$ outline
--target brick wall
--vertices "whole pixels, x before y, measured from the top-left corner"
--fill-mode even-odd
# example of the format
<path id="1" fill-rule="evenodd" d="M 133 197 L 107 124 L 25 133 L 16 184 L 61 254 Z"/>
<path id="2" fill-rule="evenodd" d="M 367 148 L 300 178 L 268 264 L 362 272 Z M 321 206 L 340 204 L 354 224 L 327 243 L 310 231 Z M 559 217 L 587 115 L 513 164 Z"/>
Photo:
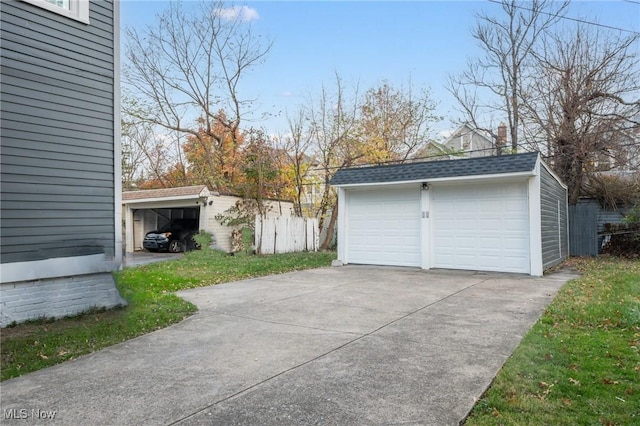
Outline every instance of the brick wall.
<path id="1" fill-rule="evenodd" d="M 37 318 L 59 318 L 80 313 L 94 307 L 110 308 L 127 303 L 119 295 L 110 272 L 98 274 L 84 275 L 26 282 L 6 283 L 0 284 L 0 327 L 4 327 L 14 322 L 18 323 Z"/>

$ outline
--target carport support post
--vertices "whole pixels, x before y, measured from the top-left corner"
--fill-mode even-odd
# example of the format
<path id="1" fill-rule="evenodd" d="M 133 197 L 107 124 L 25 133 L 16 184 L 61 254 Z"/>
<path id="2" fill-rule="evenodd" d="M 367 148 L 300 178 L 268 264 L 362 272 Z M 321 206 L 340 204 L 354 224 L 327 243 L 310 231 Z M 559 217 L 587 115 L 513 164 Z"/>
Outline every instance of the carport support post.
<path id="1" fill-rule="evenodd" d="M 125 249 L 128 254 L 135 251 L 134 245 L 133 214 L 133 210 L 129 204 L 126 204 L 125 213 Z"/>
<path id="2" fill-rule="evenodd" d="M 420 239 L 421 243 L 421 261 L 420 265 L 422 269 L 430 269 L 431 265 L 431 237 L 430 204 L 431 192 L 428 185 L 421 185 L 420 194 L 421 192 L 421 221 L 420 230 L 421 234 Z"/>

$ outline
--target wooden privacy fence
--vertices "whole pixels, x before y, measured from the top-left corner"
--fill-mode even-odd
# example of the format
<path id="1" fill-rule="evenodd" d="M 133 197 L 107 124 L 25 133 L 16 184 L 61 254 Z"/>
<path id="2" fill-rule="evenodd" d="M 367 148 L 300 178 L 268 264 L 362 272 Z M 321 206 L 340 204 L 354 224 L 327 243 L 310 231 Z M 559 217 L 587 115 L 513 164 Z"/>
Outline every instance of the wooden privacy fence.
<path id="1" fill-rule="evenodd" d="M 306 218 L 291 216 L 271 217 L 263 218 L 257 215 L 255 219 L 255 237 L 256 249 L 260 254 L 266 254 L 311 251 L 317 251 L 319 246 L 318 220 L 314 218 Z"/>

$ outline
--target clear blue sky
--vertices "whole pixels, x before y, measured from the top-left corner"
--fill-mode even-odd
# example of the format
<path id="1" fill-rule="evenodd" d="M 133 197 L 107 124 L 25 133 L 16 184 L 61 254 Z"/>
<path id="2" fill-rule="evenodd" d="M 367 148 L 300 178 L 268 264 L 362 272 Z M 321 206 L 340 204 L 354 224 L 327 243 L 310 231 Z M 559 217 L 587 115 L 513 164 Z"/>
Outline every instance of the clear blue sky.
<path id="1" fill-rule="evenodd" d="M 258 16 L 252 23 L 254 31 L 273 39 L 273 46 L 265 61 L 248 74 L 242 88 L 244 96 L 258 99 L 255 109 L 256 113 L 267 112 L 280 115 L 267 121 L 253 124 L 261 125 L 273 132 L 285 129 L 284 111 L 294 112 L 310 96 L 317 96 L 323 83 L 330 88 L 335 71 L 339 73 L 347 86 L 359 85 L 361 92 L 386 80 L 395 86 L 406 85 L 410 78 L 415 88 L 426 87 L 431 88 L 432 96 L 439 104 L 437 113 L 451 119 L 457 115 L 453 108 L 454 101 L 444 87 L 448 74 L 457 72 L 464 68 L 468 58 L 478 55 L 479 51 L 470 34 L 477 11 L 499 12 L 499 5 L 486 1 L 251 1 L 237 4 L 249 6 Z M 610 1 L 574 1 L 567 16 L 633 31 L 640 32 L 640 0 L 614 0 Z M 168 7 L 168 1 L 134 0 L 121 0 L 121 26 L 142 29 L 154 21 L 156 14 Z M 438 128 L 442 130 L 452 127 L 446 119 Z"/>

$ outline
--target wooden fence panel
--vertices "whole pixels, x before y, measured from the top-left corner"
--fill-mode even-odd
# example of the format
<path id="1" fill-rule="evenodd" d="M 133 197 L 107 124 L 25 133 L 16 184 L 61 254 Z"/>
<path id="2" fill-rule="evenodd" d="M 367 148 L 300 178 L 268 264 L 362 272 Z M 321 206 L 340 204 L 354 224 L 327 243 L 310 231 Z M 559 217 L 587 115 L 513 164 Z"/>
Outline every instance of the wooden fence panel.
<path id="1" fill-rule="evenodd" d="M 313 219 L 290 216 L 272 217 L 262 218 L 256 215 L 255 224 L 255 228 L 256 246 L 260 253 L 266 254 L 311 251 L 316 251 L 318 246 L 318 223 L 317 219 Z"/>

